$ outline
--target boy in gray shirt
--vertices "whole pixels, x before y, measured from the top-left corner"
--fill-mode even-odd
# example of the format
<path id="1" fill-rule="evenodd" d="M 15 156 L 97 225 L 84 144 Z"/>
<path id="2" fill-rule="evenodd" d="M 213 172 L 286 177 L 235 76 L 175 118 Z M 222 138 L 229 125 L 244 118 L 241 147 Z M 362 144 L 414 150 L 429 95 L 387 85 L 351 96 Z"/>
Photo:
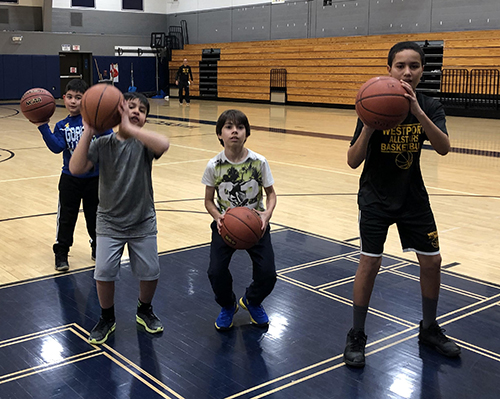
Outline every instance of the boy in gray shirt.
<path id="1" fill-rule="evenodd" d="M 136 92 L 124 93 L 125 100 L 120 109 L 122 120 L 116 133 L 100 137 L 91 143 L 92 136 L 97 132 L 84 121 L 84 132 L 70 162 L 70 171 L 75 174 L 81 174 L 98 164 L 100 169 L 99 184 L 99 204 L 97 214 L 97 242 L 96 265 L 94 274 L 101 311 L 101 316 L 99 321 L 90 333 L 89 342 L 95 344 L 102 344 L 115 329 L 114 301 L 115 281 L 119 279 L 120 261 L 126 243 L 128 247 L 131 270 L 140 281 L 139 299 L 136 320 L 150 333 L 158 333 L 164 330 L 160 319 L 153 313 L 151 304 L 156 288 L 160 272 L 157 245 L 157 229 L 151 173 L 153 159 L 158 159 L 169 147 L 169 139 L 159 134 L 142 129 L 149 111 L 149 102 L 145 96 Z"/>

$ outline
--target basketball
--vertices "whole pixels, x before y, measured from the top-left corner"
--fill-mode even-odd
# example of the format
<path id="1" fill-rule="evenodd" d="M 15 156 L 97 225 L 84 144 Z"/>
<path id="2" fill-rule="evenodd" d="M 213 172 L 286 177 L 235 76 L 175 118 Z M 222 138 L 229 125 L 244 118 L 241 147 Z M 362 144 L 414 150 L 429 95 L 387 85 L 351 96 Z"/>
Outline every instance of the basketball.
<path id="1" fill-rule="evenodd" d="M 262 224 L 262 220 L 256 211 L 253 210 L 246 207 L 235 207 L 226 211 L 221 228 L 221 235 L 228 246 L 237 249 L 248 249 L 255 245 L 260 239 L 263 233 L 261 229 Z"/>
<path id="2" fill-rule="evenodd" d="M 385 130 L 393 128 L 400 124 L 407 116 L 410 110 L 410 102 L 404 95 L 408 93 L 402 86 L 400 81 L 394 78 L 386 76 L 372 78 L 362 85 L 358 92 L 355 103 L 355 108 L 359 117 L 364 124 L 372 128 L 380 130 Z"/>
<path id="3" fill-rule="evenodd" d="M 121 116 L 119 112 L 119 106 L 123 99 L 121 91 L 112 85 L 101 83 L 90 87 L 83 95 L 81 103 L 81 113 L 84 120 L 93 128 L 100 132 L 106 131 L 114 127 L 119 124 L 121 120 Z"/>
<path id="4" fill-rule="evenodd" d="M 21 99 L 20 104 L 21 111 L 26 118 L 32 122 L 39 123 L 49 121 L 50 117 L 54 114 L 56 107 L 54 98 L 50 92 L 42 88 L 34 88 L 25 92 Z"/>

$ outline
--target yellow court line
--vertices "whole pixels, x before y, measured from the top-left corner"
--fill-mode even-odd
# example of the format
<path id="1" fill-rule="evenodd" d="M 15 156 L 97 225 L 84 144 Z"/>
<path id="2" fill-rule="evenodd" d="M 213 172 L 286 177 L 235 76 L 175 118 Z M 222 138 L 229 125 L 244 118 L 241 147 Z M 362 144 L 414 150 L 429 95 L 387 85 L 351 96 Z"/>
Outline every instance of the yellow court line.
<path id="1" fill-rule="evenodd" d="M 440 288 L 448 291 L 461 294 L 461 295 L 480 300 L 484 299 L 489 297 L 482 296 L 484 295 L 477 294 L 445 284 L 440 284 Z M 412 275 L 408 273 L 402 272 L 398 270 L 387 270 L 392 274 L 400 276 L 406 279 L 415 281 L 420 282 L 420 277 Z"/>
<path id="2" fill-rule="evenodd" d="M 498 289 L 500 290 L 500 286 L 490 282 L 479 280 L 475 278 L 471 277 L 455 272 L 445 269 L 440 271 L 442 272 L 440 273 L 450 276 L 454 277 L 458 277 L 462 280 L 463 280 L 479 284 L 484 286 L 493 288 Z"/>
<path id="3" fill-rule="evenodd" d="M 28 371 L 31 370 L 39 372 L 42 372 L 48 369 L 52 366 L 59 365 L 71 364 L 75 360 L 83 356 L 86 358 L 90 355 L 100 352 L 103 352 L 99 349 L 94 349 L 89 351 L 70 356 L 59 361 L 43 364 L 25 369 L 14 372 L 9 374 L 1 375 L 0 378 L 0 385 L 7 381 L 11 381 L 14 379 L 24 378 L 24 376 L 31 375 L 34 373 L 24 374 Z M 10 378 L 10 377 L 16 376 L 17 374 L 18 378 Z M 10 379 L 4 381 L 5 377 Z"/>
<path id="4" fill-rule="evenodd" d="M 41 337 L 68 330 L 70 330 L 74 323 L 52 328 L 34 333 L 29 334 L 5 340 L 0 342 L 0 348 L 12 345 Z"/>
<path id="5" fill-rule="evenodd" d="M 144 370 L 136 364 L 108 345 L 106 344 L 98 345 L 94 345 L 89 343 L 89 344 L 96 348 L 104 348 L 115 356 L 119 358 L 127 364 L 137 370 L 142 374 L 146 376 L 151 380 L 174 396 L 179 399 L 185 399 L 172 389 Z M 114 362 L 118 364 L 135 377 L 140 379 L 142 382 L 142 377 L 138 376 L 129 369 L 129 368 L 122 364 L 116 359 L 115 359 L 109 354 L 105 353 L 106 356 L 111 358 Z M 84 328 L 77 324 L 74 324 L 74 326 L 85 333 L 88 337 L 89 333 Z M 87 342 L 88 342 L 88 338 L 84 337 L 78 334 L 78 335 Z M 145 382 L 147 383 L 149 387 L 149 383 Z"/>
<path id="6" fill-rule="evenodd" d="M 129 365 L 142 373 L 152 380 L 157 384 L 179 399 L 184 399 L 184 397 L 179 394 L 159 380 L 144 370 L 136 364 L 130 360 L 114 349 L 110 347 L 106 344 L 101 345 L 106 348 L 110 352 L 117 356 Z"/>
<path id="7" fill-rule="evenodd" d="M 278 272 L 282 274 L 287 273 L 294 271 L 317 266 L 331 262 L 337 260 L 345 259 L 349 254 L 343 254 L 341 255 L 337 255 L 305 263 L 289 267 L 284 269 L 280 269 Z M 348 259 L 351 263 L 352 259 Z"/>
<path id="8" fill-rule="evenodd" d="M 339 355 L 317 363 L 267 382 L 251 388 L 224 399 L 232 399 L 287 378 L 334 360 L 339 359 L 343 355 Z M 341 363 L 294 381 L 254 397 L 251 399 L 258 399 L 302 382 L 338 368 L 345 365 Z M 499 354 L 495 359 L 493 352 L 473 345 L 457 339 L 453 337 L 449 337 L 456 341 L 471 348 L 475 348 L 474 352 L 500 362 Z M 369 356 L 418 336 L 418 333 L 416 333 L 376 349 L 367 353 L 366 356 Z M 499 301 L 479 309 L 477 309 L 471 312 L 447 321 L 439 325 L 444 326 L 451 323 L 465 318 L 471 315 L 492 307 L 500 305 Z M 384 341 L 389 340 L 399 335 L 404 334 L 418 327 L 415 323 L 413 326 L 367 345 L 369 347 L 376 345 Z M 437 319 L 449 316 L 444 315 Z"/>
<path id="9" fill-rule="evenodd" d="M 137 379 L 161 396 L 167 399 L 171 399 L 171 397 L 166 394 L 147 381 L 138 374 L 134 372 L 124 365 L 111 355 L 105 352 L 102 354 L 115 363 L 124 370 L 126 371 L 135 378 Z M 183 398 L 179 396 L 178 396 L 176 397 Z"/>
<path id="10" fill-rule="evenodd" d="M 98 352 L 92 351 L 90 355 L 76 359 L 73 360 L 69 362 L 65 362 L 43 368 L 43 370 L 36 371 L 19 376 L 15 377 L 5 380 L 1 381 L 0 384 L 2 384 L 13 381 L 18 379 L 23 378 L 43 372 L 55 369 L 60 367 L 79 362 L 83 360 L 86 360 L 94 357 L 103 355 L 105 353 L 101 352 Z"/>

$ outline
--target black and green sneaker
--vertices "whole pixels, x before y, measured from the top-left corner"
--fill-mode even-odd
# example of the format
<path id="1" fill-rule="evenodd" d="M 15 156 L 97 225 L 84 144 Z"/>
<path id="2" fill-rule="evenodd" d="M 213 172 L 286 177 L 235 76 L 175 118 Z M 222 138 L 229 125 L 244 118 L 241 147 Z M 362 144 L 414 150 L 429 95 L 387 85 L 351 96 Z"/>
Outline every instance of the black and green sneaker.
<path id="1" fill-rule="evenodd" d="M 136 316 L 136 320 L 138 324 L 142 325 L 146 331 L 153 334 L 163 332 L 164 328 L 160 320 L 154 313 L 151 306 L 148 310 L 141 310 L 138 308 Z"/>
<path id="2" fill-rule="evenodd" d="M 101 316 L 99 321 L 94 327 L 90 333 L 89 340 L 90 344 L 103 344 L 108 338 L 111 333 L 115 330 L 116 326 L 115 319 L 107 320 L 102 318 Z"/>

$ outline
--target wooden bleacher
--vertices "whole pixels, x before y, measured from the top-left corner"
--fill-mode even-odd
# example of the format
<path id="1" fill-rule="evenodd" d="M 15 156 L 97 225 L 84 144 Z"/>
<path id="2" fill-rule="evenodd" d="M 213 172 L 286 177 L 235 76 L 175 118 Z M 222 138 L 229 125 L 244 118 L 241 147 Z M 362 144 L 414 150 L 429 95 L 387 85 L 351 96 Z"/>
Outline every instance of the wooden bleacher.
<path id="1" fill-rule="evenodd" d="M 218 63 L 218 97 L 226 99 L 270 100 L 270 70 L 276 68 L 285 68 L 287 72 L 287 100 L 291 102 L 353 105 L 358 88 L 369 78 L 387 74 L 386 65 L 387 52 L 393 44 L 404 40 L 423 41 L 433 41 L 440 40 L 444 41 L 443 58 L 443 68 L 463 68 L 469 70 L 476 68 L 500 68 L 500 30 L 483 31 L 439 32 L 431 33 L 298 39 L 250 42 L 221 43 L 186 45 L 184 50 L 174 50 L 170 68 L 178 68 L 184 58 L 188 59 L 193 71 L 195 82 L 190 86 L 193 97 L 199 95 L 199 63 L 203 49 L 216 48 L 221 50 L 221 57 Z"/>

